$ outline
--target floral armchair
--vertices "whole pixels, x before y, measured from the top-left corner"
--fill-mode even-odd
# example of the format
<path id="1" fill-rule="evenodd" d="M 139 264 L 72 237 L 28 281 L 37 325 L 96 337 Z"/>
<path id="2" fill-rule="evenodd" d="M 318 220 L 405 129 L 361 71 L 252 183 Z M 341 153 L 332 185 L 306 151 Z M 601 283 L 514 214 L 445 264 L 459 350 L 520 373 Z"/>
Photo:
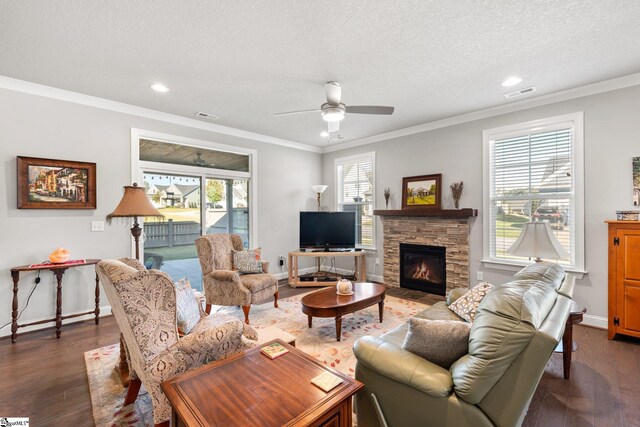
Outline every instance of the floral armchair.
<path id="1" fill-rule="evenodd" d="M 131 374 L 131 379 L 124 405 L 135 402 L 141 384 L 145 385 L 153 404 L 154 422 L 158 425 L 168 425 L 172 409 L 160 386 L 162 382 L 176 375 L 191 369 L 226 357 L 257 345 L 257 333 L 238 319 L 220 314 L 209 316 L 202 310 L 200 320 L 188 335 L 179 338 L 176 322 L 176 293 L 173 281 L 166 273 L 156 270 L 146 270 L 143 265 L 134 259 L 124 258 L 120 260 L 103 260 L 96 265 L 96 269 L 126 344 Z"/>
<path id="2" fill-rule="evenodd" d="M 262 302 L 274 296 L 274 307 L 278 307 L 277 301 L 278 297 L 278 285 L 276 277 L 268 273 L 268 262 L 262 262 L 263 273 L 241 274 L 233 269 L 233 251 L 242 251 L 244 247 L 240 236 L 236 234 L 211 234 L 197 238 L 195 242 L 202 271 L 207 310 L 209 313 L 211 305 L 236 306 L 242 306 L 245 317 L 245 323 L 249 324 L 249 313 L 251 305 Z"/>

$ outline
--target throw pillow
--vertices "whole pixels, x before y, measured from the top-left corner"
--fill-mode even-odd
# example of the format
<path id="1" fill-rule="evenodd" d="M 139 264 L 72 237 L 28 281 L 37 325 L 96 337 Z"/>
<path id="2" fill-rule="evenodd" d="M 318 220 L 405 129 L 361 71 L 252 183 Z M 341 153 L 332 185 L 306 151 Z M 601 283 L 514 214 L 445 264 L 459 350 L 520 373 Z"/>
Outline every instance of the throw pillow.
<path id="1" fill-rule="evenodd" d="M 233 269 L 243 274 L 262 273 L 261 248 L 251 250 L 233 251 Z"/>
<path id="2" fill-rule="evenodd" d="M 176 282 L 175 281 L 176 297 L 177 327 L 180 335 L 186 335 L 194 328 L 200 319 L 200 313 L 195 295 L 190 285 L 189 279 L 185 277 Z"/>
<path id="3" fill-rule="evenodd" d="M 408 323 L 409 327 L 408 332 L 402 345 L 402 348 L 426 359 L 446 369 L 447 369 L 462 356 L 468 353 L 468 344 L 471 325 L 464 321 L 435 320 L 416 318 L 409 318 Z"/>
<path id="4" fill-rule="evenodd" d="M 467 292 L 465 294 L 449 305 L 449 309 L 468 322 L 472 323 L 475 317 L 479 304 L 486 295 L 489 292 L 493 289 L 493 285 L 487 282 L 482 282 Z"/>

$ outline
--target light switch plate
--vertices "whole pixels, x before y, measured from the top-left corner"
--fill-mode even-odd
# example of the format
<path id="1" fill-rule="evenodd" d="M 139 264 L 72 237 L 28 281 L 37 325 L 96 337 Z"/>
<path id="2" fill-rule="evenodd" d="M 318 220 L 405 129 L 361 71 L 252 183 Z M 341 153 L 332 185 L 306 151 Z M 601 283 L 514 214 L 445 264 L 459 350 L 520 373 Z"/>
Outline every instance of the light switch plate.
<path id="1" fill-rule="evenodd" d="M 91 231 L 96 232 L 103 232 L 105 228 L 104 227 L 104 221 L 92 221 L 91 227 Z"/>
<path id="2" fill-rule="evenodd" d="M 483 272 L 481 271 L 477 271 L 477 280 L 482 281 L 483 279 Z"/>

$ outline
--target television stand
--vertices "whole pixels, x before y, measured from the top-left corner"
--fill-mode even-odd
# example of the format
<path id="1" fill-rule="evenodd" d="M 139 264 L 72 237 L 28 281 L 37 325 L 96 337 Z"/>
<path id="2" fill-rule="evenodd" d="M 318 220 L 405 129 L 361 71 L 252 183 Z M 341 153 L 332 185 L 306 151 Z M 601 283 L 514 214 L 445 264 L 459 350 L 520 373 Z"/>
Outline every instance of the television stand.
<path id="1" fill-rule="evenodd" d="M 366 282 L 366 276 L 365 251 L 330 252 L 315 252 L 293 251 L 288 253 L 288 282 L 291 287 L 307 287 L 330 286 L 334 286 L 337 280 L 329 282 L 325 281 L 311 281 L 301 281 L 298 271 L 298 261 L 300 257 L 312 257 L 316 258 L 325 257 L 353 257 L 356 261 L 356 281 L 361 282 Z"/>

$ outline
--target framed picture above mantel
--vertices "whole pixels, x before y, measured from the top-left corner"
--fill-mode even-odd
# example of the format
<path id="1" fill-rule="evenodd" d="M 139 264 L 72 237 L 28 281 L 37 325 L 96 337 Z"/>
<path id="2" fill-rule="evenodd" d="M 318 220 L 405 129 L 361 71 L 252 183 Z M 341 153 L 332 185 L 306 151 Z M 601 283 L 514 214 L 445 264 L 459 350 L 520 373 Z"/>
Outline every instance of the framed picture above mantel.
<path id="1" fill-rule="evenodd" d="M 96 209 L 96 163 L 17 156 L 17 208 L 22 209 Z"/>
<path id="2" fill-rule="evenodd" d="M 402 188 L 402 209 L 441 209 L 441 186 L 442 174 L 427 175 L 408 177 L 403 177 Z"/>

